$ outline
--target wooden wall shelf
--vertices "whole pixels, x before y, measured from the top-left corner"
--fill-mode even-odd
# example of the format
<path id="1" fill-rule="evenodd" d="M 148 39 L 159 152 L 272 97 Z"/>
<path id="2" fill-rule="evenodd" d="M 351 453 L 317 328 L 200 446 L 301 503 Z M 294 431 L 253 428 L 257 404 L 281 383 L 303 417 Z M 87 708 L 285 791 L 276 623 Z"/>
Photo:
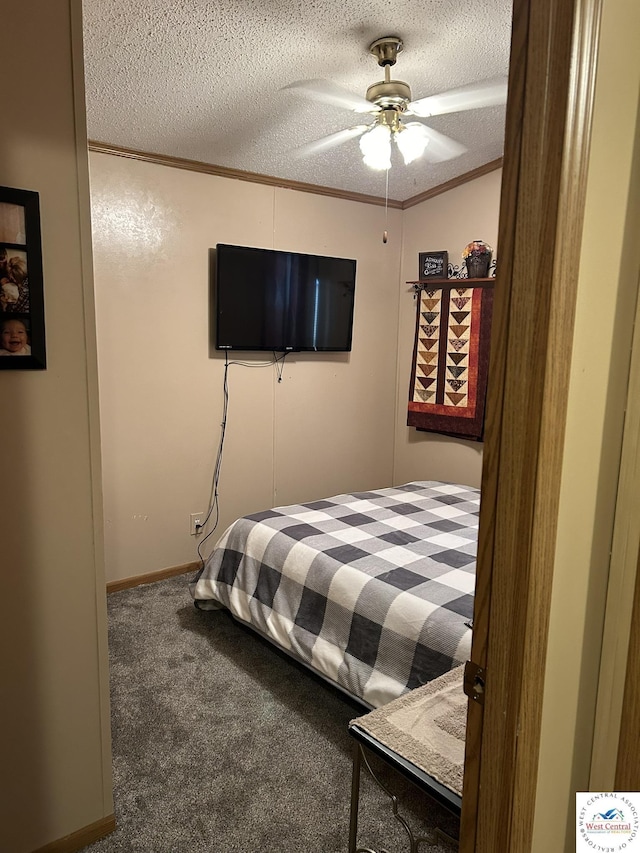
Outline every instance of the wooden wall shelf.
<path id="1" fill-rule="evenodd" d="M 413 285 L 425 285 L 432 284 L 440 287 L 445 284 L 449 284 L 453 286 L 460 286 L 463 282 L 470 286 L 481 286 L 488 283 L 495 283 L 496 277 L 478 278 L 434 278 L 421 279 L 412 281 L 407 281 L 406 284 Z"/>

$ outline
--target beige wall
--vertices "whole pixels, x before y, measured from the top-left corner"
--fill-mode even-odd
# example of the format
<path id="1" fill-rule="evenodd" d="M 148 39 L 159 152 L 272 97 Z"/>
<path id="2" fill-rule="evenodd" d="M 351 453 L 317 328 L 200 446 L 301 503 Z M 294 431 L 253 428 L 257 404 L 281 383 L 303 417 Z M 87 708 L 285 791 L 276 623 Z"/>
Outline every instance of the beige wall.
<path id="1" fill-rule="evenodd" d="M 469 240 L 480 235 L 495 247 L 501 174 L 499 170 L 404 212 L 389 210 L 389 243 L 381 242 L 386 216 L 380 207 L 195 173 L 103 154 L 90 154 L 102 424 L 107 580 L 114 581 L 197 560 L 196 539 L 189 535 L 189 515 L 207 507 L 222 415 L 223 354 L 208 351 L 208 252 L 218 241 L 356 258 L 358 263 L 353 350 L 350 354 L 293 354 L 287 357 L 280 383 L 272 367 L 256 370 L 233 365 L 229 372 L 230 404 L 220 487 L 221 509 L 220 532 L 239 515 L 269 506 L 417 479 L 446 479 L 479 486 L 483 444 L 418 432 L 405 426 L 416 305 L 406 281 L 415 278 L 419 250 L 447 248 L 454 263 Z"/>
<path id="2" fill-rule="evenodd" d="M 534 851 L 575 850 L 575 791 L 613 789 L 619 722 L 609 708 L 620 703 L 629 626 L 631 600 L 609 595 L 611 639 L 608 656 L 600 658 L 629 363 L 629 353 L 638 284 L 640 215 L 637 165 L 640 147 L 636 134 L 640 88 L 640 55 L 636 45 L 640 22 L 640 6 L 635 2 L 604 3 L 583 243 L 579 253 L 580 274 L 565 447 L 543 713 L 543 722 L 533 847 Z M 599 676 L 608 685 L 601 698 L 607 725 L 593 731 Z M 637 534 L 626 541 L 627 558 L 635 565 Z M 639 479 L 635 471 L 635 502 L 625 510 L 637 519 Z M 610 575 L 619 579 L 620 569 L 613 562 Z M 635 136 L 636 180 L 632 183 Z M 591 767 L 592 748 L 600 759 Z"/>
<path id="3" fill-rule="evenodd" d="M 0 800 L 0 849 L 13 853 L 26 853 L 102 819 L 112 812 L 104 580 L 102 560 L 97 387 L 90 254 L 90 239 L 81 244 L 83 229 L 89 239 L 89 210 L 82 88 L 79 2 L 25 0 L 3 6 L 3 64 L 14 71 L 4 101 L 11 114 L 0 135 L 0 184 L 40 193 L 48 365 L 46 371 L 3 371 L 0 375 L 2 403 L 2 541 L 0 670 L 3 697 L 0 706 L 2 796 Z M 76 78 L 72 70 L 72 20 L 75 39 Z"/>
<path id="4" fill-rule="evenodd" d="M 462 263 L 461 252 L 470 239 L 483 239 L 497 251 L 497 237 L 500 189 L 502 172 L 498 170 L 404 211 L 403 216 L 403 244 L 399 316 L 396 432 L 394 454 L 394 482 L 398 484 L 417 479 L 449 480 L 479 487 L 482 463 L 482 443 L 455 439 L 431 433 L 420 432 L 406 425 L 409 387 L 414 336 L 416 305 L 411 288 L 404 283 L 418 278 L 418 253 L 430 250 L 448 250 L 450 262 L 458 266 Z"/>
<path id="5" fill-rule="evenodd" d="M 344 491 L 385 486 L 392 481 L 397 326 L 402 212 L 389 210 L 389 243 L 383 244 L 384 208 L 180 170 L 103 154 L 90 155 L 101 402 L 107 580 L 117 580 L 197 560 L 196 538 L 189 535 L 189 514 L 207 507 L 222 418 L 224 353 L 208 353 L 208 250 L 221 242 L 355 258 L 358 262 L 353 347 L 351 354 L 290 354 L 278 383 L 275 368 L 251 369 L 232 364 L 229 370 L 230 403 L 220 487 L 220 533 L 236 516 L 273 505 L 313 499 Z M 254 363 L 263 357 L 241 353 L 236 357 Z"/>

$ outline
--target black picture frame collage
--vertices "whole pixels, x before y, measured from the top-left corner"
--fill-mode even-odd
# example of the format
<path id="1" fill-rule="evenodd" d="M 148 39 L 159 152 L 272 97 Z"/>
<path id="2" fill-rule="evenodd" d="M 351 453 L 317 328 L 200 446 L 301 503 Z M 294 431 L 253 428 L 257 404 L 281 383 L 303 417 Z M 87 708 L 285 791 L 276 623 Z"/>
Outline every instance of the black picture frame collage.
<path id="1" fill-rule="evenodd" d="M 45 328 L 39 194 L 33 191 L 4 187 L 0 187 L 0 370 L 46 369 Z"/>

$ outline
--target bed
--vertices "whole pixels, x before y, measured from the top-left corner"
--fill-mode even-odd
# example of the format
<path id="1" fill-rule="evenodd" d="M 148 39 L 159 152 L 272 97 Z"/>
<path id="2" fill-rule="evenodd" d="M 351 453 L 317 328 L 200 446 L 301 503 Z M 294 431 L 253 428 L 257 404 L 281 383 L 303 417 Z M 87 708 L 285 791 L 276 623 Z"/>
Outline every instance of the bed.
<path id="1" fill-rule="evenodd" d="M 393 488 L 346 494 L 298 505 L 278 507 L 239 518 L 225 531 L 189 588 L 197 606 L 202 609 L 226 608 L 238 619 L 370 709 L 376 708 L 466 662 L 470 655 L 480 490 L 459 484 L 420 480 Z"/>

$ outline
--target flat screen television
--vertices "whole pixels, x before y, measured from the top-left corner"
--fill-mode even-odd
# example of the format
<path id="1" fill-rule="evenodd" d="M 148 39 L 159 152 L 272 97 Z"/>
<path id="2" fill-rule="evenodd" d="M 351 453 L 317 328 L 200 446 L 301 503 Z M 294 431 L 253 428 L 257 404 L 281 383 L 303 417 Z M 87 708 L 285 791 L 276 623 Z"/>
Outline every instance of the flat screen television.
<path id="1" fill-rule="evenodd" d="M 215 262 L 215 346 L 217 350 L 278 351 L 351 351 L 356 268 L 356 260 L 224 244 L 217 244 Z"/>

